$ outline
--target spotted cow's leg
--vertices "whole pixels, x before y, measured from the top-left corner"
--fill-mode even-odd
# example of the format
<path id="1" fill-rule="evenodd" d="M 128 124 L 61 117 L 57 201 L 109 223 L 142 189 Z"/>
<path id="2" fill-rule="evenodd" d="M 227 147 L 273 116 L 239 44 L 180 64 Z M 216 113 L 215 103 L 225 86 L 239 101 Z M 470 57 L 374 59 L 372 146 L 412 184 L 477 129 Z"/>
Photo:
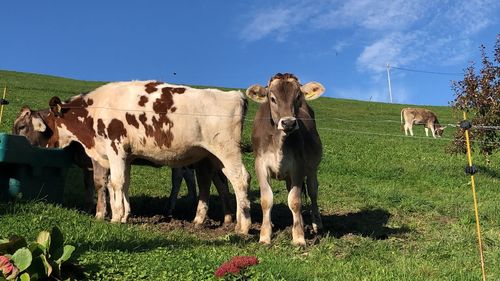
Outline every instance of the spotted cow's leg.
<path id="1" fill-rule="evenodd" d="M 124 176 L 123 191 L 123 203 L 124 207 L 123 216 L 121 217 L 121 221 L 122 223 L 126 223 L 130 214 L 130 201 L 129 196 L 130 176 L 131 166 L 128 162 L 125 166 Z"/>
<path id="2" fill-rule="evenodd" d="M 108 190 L 109 190 L 111 209 L 112 213 L 111 222 L 122 222 L 122 217 L 124 217 L 124 188 L 126 173 L 126 161 L 115 156 L 113 159 L 109 158 L 110 166 L 110 180 Z"/>
<path id="3" fill-rule="evenodd" d="M 232 148 L 226 146 L 217 156 L 221 162 L 223 167 L 222 171 L 231 183 L 235 192 L 237 209 L 236 207 L 236 221 L 235 232 L 242 234 L 248 234 L 251 225 L 250 210 L 250 203 L 247 196 L 248 189 L 250 181 L 250 177 L 242 162 L 242 158 L 239 143 Z"/>

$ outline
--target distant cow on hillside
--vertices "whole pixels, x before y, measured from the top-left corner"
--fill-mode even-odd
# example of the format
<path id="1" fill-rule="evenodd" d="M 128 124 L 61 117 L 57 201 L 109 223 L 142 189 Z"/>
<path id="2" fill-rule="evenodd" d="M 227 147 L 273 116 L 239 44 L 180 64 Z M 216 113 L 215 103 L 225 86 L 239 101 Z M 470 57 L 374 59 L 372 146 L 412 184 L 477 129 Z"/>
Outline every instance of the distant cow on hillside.
<path id="1" fill-rule="evenodd" d="M 260 243 L 270 244 L 272 230 L 271 217 L 271 210 L 273 203 L 273 194 L 269 180 L 273 178 L 285 181 L 288 192 L 288 204 L 293 216 L 293 224 L 292 229 L 293 243 L 297 245 L 305 245 L 304 226 L 301 210 L 301 196 L 303 187 L 307 187 L 307 193 L 311 198 L 312 218 L 312 224 L 314 231 L 318 231 L 322 226 L 317 200 L 318 187 L 317 172 L 322 156 L 322 144 L 316 128 L 313 109 L 305 102 L 320 96 L 324 91 L 324 87 L 316 81 L 301 85 L 297 77 L 288 73 L 283 74 L 279 73 L 271 78 L 267 86 L 254 85 L 248 88 L 246 93 L 248 97 L 261 104 L 255 117 L 252 133 L 252 144 L 255 157 L 255 170 L 260 189 L 263 218 L 260 235 Z"/>
<path id="2" fill-rule="evenodd" d="M 408 135 L 408 130 L 410 134 L 413 137 L 413 132 L 412 128 L 413 124 L 420 125 L 424 125 L 426 136 L 429 136 L 428 131 L 430 129 L 433 137 L 436 138 L 436 136 L 441 137 L 446 126 L 441 126 L 437 118 L 436 114 L 429 110 L 422 108 L 403 108 L 401 111 L 401 129 L 405 131 L 405 135 Z"/>

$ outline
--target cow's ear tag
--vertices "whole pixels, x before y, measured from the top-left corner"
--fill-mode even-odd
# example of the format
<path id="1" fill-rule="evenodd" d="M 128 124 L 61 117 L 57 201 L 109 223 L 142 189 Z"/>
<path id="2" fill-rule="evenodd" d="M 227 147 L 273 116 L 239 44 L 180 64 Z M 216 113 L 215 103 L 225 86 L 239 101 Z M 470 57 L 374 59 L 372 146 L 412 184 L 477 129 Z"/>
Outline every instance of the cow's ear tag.
<path id="1" fill-rule="evenodd" d="M 267 91 L 265 87 L 256 84 L 249 87 L 246 91 L 246 95 L 251 99 L 256 102 L 261 103 L 265 103 L 263 102 L 267 101 Z"/>
<path id="2" fill-rule="evenodd" d="M 56 112 L 60 114 L 62 109 L 62 108 L 60 104 L 57 104 L 56 107 Z"/>
<path id="3" fill-rule="evenodd" d="M 32 118 L 32 123 L 35 131 L 44 132 L 46 131 L 46 126 L 43 121 L 39 118 Z"/>
<path id="4" fill-rule="evenodd" d="M 310 82 L 306 84 L 302 86 L 301 85 L 301 90 L 304 94 L 306 100 L 313 100 L 319 97 L 324 93 L 325 89 L 323 85 L 317 82 Z"/>

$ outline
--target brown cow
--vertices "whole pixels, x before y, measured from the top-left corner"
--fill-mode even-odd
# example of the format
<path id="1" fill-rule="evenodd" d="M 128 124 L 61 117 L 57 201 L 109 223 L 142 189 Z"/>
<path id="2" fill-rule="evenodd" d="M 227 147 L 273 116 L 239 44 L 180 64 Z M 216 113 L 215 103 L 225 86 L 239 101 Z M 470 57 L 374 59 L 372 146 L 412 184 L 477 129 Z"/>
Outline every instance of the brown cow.
<path id="1" fill-rule="evenodd" d="M 413 124 L 420 125 L 424 125 L 426 136 L 429 136 L 428 131 L 430 129 L 433 137 L 436 138 L 436 136 L 441 137 L 446 126 L 441 126 L 437 118 L 436 114 L 429 110 L 422 108 L 403 108 L 401 111 L 401 129 L 405 131 L 405 135 L 408 135 L 408 130 L 410 134 L 413 137 L 413 132 L 412 128 Z M 404 120 L 404 125 L 402 124 Z"/>
<path id="2" fill-rule="evenodd" d="M 293 215 L 293 225 L 292 229 L 293 243 L 297 245 L 305 245 L 303 220 L 301 213 L 301 190 L 305 180 L 307 188 L 307 194 L 311 197 L 313 229 L 317 232 L 322 226 L 321 219 L 317 203 L 318 185 L 317 172 L 322 156 L 322 144 L 316 128 L 313 109 L 305 102 L 316 98 L 324 93 L 324 88 L 320 83 L 312 82 L 302 85 L 294 75 L 278 73 L 270 79 L 267 87 L 256 85 L 249 87 L 246 92 L 247 96 L 261 104 L 255 117 L 252 133 L 252 144 L 255 156 L 255 169 L 260 188 L 263 217 L 260 235 L 260 243 L 270 244 L 272 229 L 270 212 L 273 204 L 273 193 L 269 182 L 270 178 L 285 180 L 288 191 L 288 205 Z"/>
<path id="3" fill-rule="evenodd" d="M 49 103 L 51 111 L 43 122 L 54 132 L 48 143 L 49 147 L 67 147 L 73 140 L 81 143 L 89 156 L 103 167 L 110 170 L 108 189 L 110 196 L 112 215 L 111 222 L 126 222 L 130 211 L 128 192 L 130 176 L 130 165 L 133 159 L 144 159 L 159 165 L 178 167 L 186 166 L 208 158 L 214 167 L 222 170 L 232 184 L 237 200 L 236 221 L 236 232 L 248 233 L 250 225 L 250 205 L 247 197 L 247 193 L 250 177 L 242 163 L 240 146 L 242 126 L 246 110 L 246 100 L 240 91 L 223 92 L 215 89 L 198 89 L 154 81 L 110 82 L 87 94 L 75 96 L 64 104 L 55 96 Z M 204 221 L 208 208 L 208 192 L 200 192 L 198 207 L 195 221 Z M 210 180 L 205 174 L 203 179 L 197 178 L 201 190 L 209 190 Z"/>
<path id="4" fill-rule="evenodd" d="M 65 149 L 72 157 L 74 162 L 83 172 L 84 185 L 86 192 L 84 200 L 85 206 L 91 208 L 93 204 L 94 189 L 97 193 L 96 216 L 97 219 L 103 219 L 106 215 L 106 193 L 104 189 L 107 185 L 109 170 L 101 167 L 97 162 L 93 162 L 86 154 L 82 146 L 78 142 L 73 142 Z M 50 110 L 32 110 L 27 106 L 21 107 L 21 109 L 14 123 L 12 131 L 13 135 L 24 135 L 33 146 L 47 147 L 48 142 L 53 133 L 44 122 Z M 168 200 L 169 204 L 167 211 L 168 216 L 172 216 L 183 177 L 186 181 L 188 189 L 188 197 L 194 201 L 196 198 L 196 184 L 193 170 L 186 167 L 171 168 L 172 178 L 172 189 Z M 231 223 L 232 219 L 229 194 L 227 182 L 223 174 L 209 169 L 208 173 L 213 174 L 212 179 L 219 193 L 222 203 L 225 224 Z M 132 163 L 135 165 L 147 165 L 160 167 L 150 162 L 137 160 Z M 206 165 L 200 168 L 210 168 L 211 164 L 208 160 L 199 165 Z M 194 222 L 200 225 L 203 221 Z"/>

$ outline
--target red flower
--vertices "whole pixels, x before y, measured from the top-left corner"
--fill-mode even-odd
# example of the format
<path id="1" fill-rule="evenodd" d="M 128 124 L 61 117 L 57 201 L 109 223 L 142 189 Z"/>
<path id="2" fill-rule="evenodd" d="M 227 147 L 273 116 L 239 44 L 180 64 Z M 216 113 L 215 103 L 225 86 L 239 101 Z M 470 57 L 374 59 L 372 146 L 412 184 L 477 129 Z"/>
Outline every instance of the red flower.
<path id="1" fill-rule="evenodd" d="M 0 256 L 0 270 L 1 270 L 4 277 L 6 277 L 11 274 L 14 270 L 15 267 L 14 266 L 11 262 L 9 258 L 5 256 Z"/>
<path id="2" fill-rule="evenodd" d="M 216 270 L 215 275 L 217 277 L 222 277 L 229 273 L 232 274 L 236 274 L 240 273 L 240 270 L 245 268 L 259 263 L 257 257 L 251 256 L 235 256 L 229 261 L 224 263 Z"/>

